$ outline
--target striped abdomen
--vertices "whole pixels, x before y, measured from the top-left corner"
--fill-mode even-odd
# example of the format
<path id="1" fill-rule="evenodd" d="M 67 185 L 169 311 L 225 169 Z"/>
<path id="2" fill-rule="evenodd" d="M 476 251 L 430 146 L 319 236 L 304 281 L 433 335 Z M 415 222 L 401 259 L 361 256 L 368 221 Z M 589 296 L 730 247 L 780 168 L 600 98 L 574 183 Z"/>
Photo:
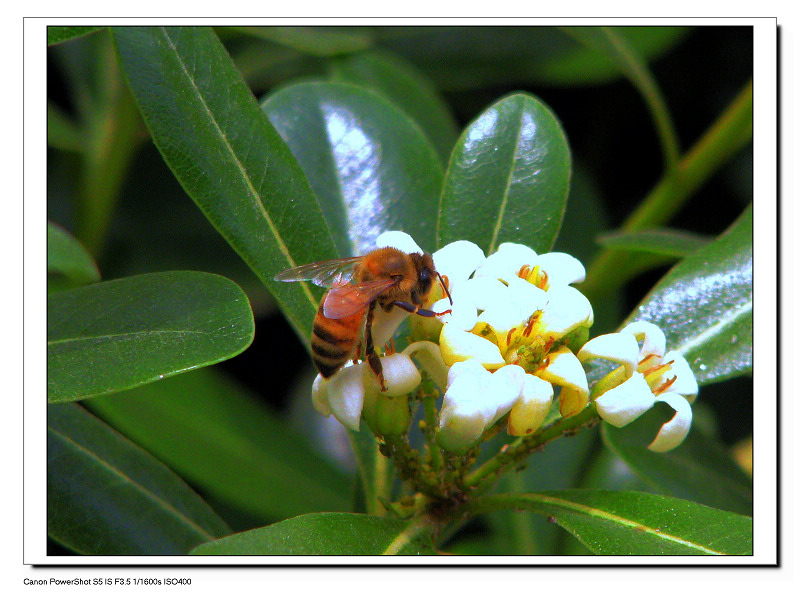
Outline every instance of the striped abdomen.
<path id="1" fill-rule="evenodd" d="M 311 340 L 312 360 L 322 376 L 328 378 L 337 372 L 351 357 L 356 346 L 360 339 L 365 315 L 367 308 L 347 317 L 339 319 L 329 319 L 323 313 L 324 297 L 313 324 Z"/>

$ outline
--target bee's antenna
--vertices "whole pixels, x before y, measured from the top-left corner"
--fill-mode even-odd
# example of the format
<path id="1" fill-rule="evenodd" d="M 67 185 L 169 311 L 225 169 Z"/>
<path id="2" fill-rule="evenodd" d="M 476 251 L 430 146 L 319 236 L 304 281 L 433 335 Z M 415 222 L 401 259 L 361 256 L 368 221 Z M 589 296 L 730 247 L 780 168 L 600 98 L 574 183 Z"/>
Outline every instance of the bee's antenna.
<path id="1" fill-rule="evenodd" d="M 438 277 L 447 297 L 449 300 L 451 305 L 453 305 L 453 301 L 446 283 L 445 282 L 441 274 L 437 272 L 437 277 Z"/>

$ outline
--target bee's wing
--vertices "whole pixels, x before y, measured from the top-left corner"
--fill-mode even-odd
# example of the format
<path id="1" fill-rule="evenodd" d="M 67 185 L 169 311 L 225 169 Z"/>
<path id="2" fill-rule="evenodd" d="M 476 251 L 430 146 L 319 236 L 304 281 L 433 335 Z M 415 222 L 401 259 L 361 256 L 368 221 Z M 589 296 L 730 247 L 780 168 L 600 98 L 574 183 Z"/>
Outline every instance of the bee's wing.
<path id="1" fill-rule="evenodd" d="M 351 279 L 355 267 L 362 259 L 362 257 L 355 257 L 317 262 L 296 267 L 285 270 L 275 275 L 274 280 L 278 281 L 289 282 L 311 280 L 317 285 L 323 287 L 329 287 L 345 283 Z"/>
<path id="2" fill-rule="evenodd" d="M 393 279 L 379 279 L 352 285 L 335 286 L 328 291 L 323 304 L 323 315 L 331 319 L 340 319 L 345 318 L 363 310 L 382 293 L 396 283 Z"/>

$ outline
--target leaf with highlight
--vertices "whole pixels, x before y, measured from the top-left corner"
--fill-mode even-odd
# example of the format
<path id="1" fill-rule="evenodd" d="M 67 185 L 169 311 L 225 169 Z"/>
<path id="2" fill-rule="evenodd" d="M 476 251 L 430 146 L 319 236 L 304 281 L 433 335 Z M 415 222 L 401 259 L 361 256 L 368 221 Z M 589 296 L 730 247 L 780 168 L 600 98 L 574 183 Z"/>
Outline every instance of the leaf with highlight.
<path id="1" fill-rule="evenodd" d="M 517 93 L 500 100 L 487 109 L 464 131 L 453 152 L 447 172 L 440 202 L 437 231 L 439 247 L 460 239 L 467 239 L 477 244 L 488 254 L 493 253 L 502 242 L 523 243 L 538 252 L 549 251 L 557 236 L 565 210 L 571 170 L 571 158 L 566 138 L 559 122 L 546 105 L 532 95 Z"/>
<path id="2" fill-rule="evenodd" d="M 337 257 L 326 223 L 304 174 L 287 146 L 266 118 L 212 30 L 204 27 L 167 28 L 149 27 L 122 27 L 113 29 L 115 42 L 129 83 L 155 143 L 182 186 L 216 228 L 266 285 L 303 339 L 308 338 L 321 293 L 306 283 L 288 285 L 273 281 L 274 275 L 284 269 L 302 264 Z"/>

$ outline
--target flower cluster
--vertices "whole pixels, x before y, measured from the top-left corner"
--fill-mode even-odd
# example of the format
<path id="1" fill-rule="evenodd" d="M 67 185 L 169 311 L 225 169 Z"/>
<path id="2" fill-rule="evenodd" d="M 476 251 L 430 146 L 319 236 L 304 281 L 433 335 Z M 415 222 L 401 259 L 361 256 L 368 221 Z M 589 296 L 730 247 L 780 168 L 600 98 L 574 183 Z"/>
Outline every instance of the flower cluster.
<path id="1" fill-rule="evenodd" d="M 328 380 L 318 376 L 313 385 L 313 404 L 323 415 L 333 414 L 345 426 L 358 431 L 362 415 L 379 434 L 404 433 L 410 420 L 408 397 L 422 382 L 421 367 L 444 394 L 435 441 L 445 450 L 462 454 L 478 443 L 489 428 L 507 415 L 506 428 L 509 435 L 522 436 L 538 431 L 547 416 L 558 387 L 558 410 L 564 418 L 581 412 L 591 399 L 583 362 L 601 358 L 621 365 L 594 386 L 591 393 L 600 416 L 614 426 L 623 426 L 648 410 L 657 401 L 665 401 L 677 411 L 675 417 L 663 427 L 650 449 L 663 452 L 681 443 L 692 421 L 689 403 L 697 393 L 697 384 L 686 360 L 674 352 L 665 352 L 664 334 L 652 323 L 636 322 L 619 332 L 586 341 L 594 318 L 590 302 L 571 284 L 581 282 L 586 274 L 581 262 L 566 254 L 555 252 L 540 255 L 522 244 L 504 243 L 488 258 L 473 242 L 456 241 L 432 254 L 437 269 L 447 282 L 450 299 L 440 289 L 431 294 L 432 311 L 444 314 L 435 318 L 412 317 L 412 330 L 417 340 L 401 352 L 381 357 L 387 390 L 381 391 L 367 363 L 350 363 Z M 395 309 L 388 313 L 377 310 L 373 333 L 377 346 L 386 342 L 409 313 Z M 377 247 L 392 246 L 409 253 L 422 251 L 408 234 L 390 231 L 378 237 Z"/>
<path id="2" fill-rule="evenodd" d="M 587 342 L 578 353 L 579 360 L 604 359 L 621 365 L 596 384 L 593 389 L 594 400 L 601 418 L 617 427 L 625 426 L 649 410 L 656 401 L 667 402 L 676 412 L 674 417 L 663 425 L 655 439 L 648 447 L 654 451 L 668 451 L 676 447 L 685 439 L 691 425 L 692 415 L 691 404 L 698 392 L 698 384 L 689 364 L 682 355 L 676 352 L 666 352 L 666 340 L 663 332 L 656 326 L 648 322 L 638 321 L 628 325 L 619 332 L 600 336 Z"/>

